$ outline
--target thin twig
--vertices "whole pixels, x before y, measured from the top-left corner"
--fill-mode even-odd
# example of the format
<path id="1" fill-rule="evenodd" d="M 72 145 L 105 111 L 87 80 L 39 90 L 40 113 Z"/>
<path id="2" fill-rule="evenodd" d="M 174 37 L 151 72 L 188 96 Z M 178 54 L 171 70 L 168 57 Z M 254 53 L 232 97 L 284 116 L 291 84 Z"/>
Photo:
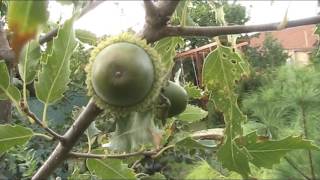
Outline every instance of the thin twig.
<path id="1" fill-rule="evenodd" d="M 168 146 L 167 146 L 161 149 L 155 154 L 150 157 L 154 159 L 158 157 L 159 157 L 162 153 L 169 149 L 174 147 L 174 145 L 170 145 Z"/>
<path id="2" fill-rule="evenodd" d="M 39 119 L 34 113 L 30 111 L 28 107 L 27 108 L 23 102 L 20 102 L 20 106 L 22 111 L 29 117 L 35 121 L 36 123 L 51 135 L 53 136 L 53 138 L 58 140 L 63 143 L 65 141 L 64 137 L 57 133 L 53 130 L 50 128 Z"/>
<path id="3" fill-rule="evenodd" d="M 91 4 L 89 4 L 84 8 L 83 9 L 78 17 L 78 19 L 82 17 L 82 16 L 86 14 L 95 8 L 99 5 L 105 1 L 98 0 L 94 0 L 89 3 Z M 58 32 L 58 28 L 57 28 L 53 29 L 53 30 L 49 32 L 45 35 L 41 37 L 40 36 L 39 43 L 42 44 L 43 44 L 47 42 L 52 40 L 57 34 Z"/>
<path id="4" fill-rule="evenodd" d="M 151 156 L 151 158 L 156 158 L 162 154 L 165 151 L 169 149 L 174 147 L 174 145 L 170 145 L 157 150 L 154 150 L 146 151 L 142 150 L 137 152 L 122 154 L 96 154 L 88 153 L 70 152 L 69 154 L 69 158 L 87 158 L 104 159 L 109 158 L 122 159 L 135 156 Z"/>
<path id="5" fill-rule="evenodd" d="M 198 131 L 193 133 L 191 136 L 192 138 L 197 139 L 206 139 L 211 140 L 222 141 L 224 137 L 224 129 L 222 128 L 213 128 L 215 129 L 210 129 Z"/>
<path id="6" fill-rule="evenodd" d="M 121 154 L 102 154 L 82 153 L 76 152 L 70 152 L 69 154 L 69 158 L 89 158 L 104 159 L 109 158 L 122 159 L 134 156 L 146 155 L 149 156 L 156 153 L 155 151 L 145 151 L 144 150 L 140 151 L 131 153 Z"/>
<path id="7" fill-rule="evenodd" d="M 201 36 L 212 37 L 222 35 L 237 34 L 255 32 L 273 31 L 282 30 L 277 27 L 282 22 L 278 22 L 276 23 L 272 23 L 256 25 L 245 25 L 223 26 L 215 26 L 197 27 L 183 26 L 185 27 L 177 26 L 168 26 L 162 29 L 163 32 L 161 33 L 163 37 L 172 36 Z M 320 23 L 320 15 L 316 16 L 297 20 L 288 21 L 287 25 L 282 29 L 300 26 Z"/>

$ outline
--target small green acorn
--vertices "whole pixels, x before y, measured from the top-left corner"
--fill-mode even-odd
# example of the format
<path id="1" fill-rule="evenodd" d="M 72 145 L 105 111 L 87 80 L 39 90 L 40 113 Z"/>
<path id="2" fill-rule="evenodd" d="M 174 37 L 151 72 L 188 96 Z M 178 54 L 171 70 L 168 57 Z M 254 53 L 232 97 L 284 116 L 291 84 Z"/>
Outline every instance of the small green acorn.
<path id="1" fill-rule="evenodd" d="M 147 42 L 132 34 L 126 33 L 123 34 L 109 38 L 99 43 L 97 47 L 93 50 L 90 58 L 90 62 L 86 68 L 87 72 L 88 72 L 86 81 L 88 89 L 88 95 L 93 97 L 94 100 L 99 107 L 108 111 L 112 114 L 121 116 L 133 111 L 139 111 L 147 109 L 158 97 L 164 80 L 163 76 L 164 72 L 160 57 L 156 51 L 146 43 Z"/>

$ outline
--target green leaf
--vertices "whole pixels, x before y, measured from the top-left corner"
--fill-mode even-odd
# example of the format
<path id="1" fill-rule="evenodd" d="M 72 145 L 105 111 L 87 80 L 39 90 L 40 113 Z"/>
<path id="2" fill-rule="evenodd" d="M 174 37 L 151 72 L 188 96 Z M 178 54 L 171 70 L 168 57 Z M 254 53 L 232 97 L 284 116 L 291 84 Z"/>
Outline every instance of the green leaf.
<path id="1" fill-rule="evenodd" d="M 96 175 L 101 179 L 125 179 L 129 180 L 131 179 L 135 179 L 135 175 L 132 169 L 128 168 L 127 165 L 123 164 L 121 160 L 113 159 L 103 159 L 105 160 L 97 159 L 89 159 L 85 162 L 90 172 L 91 173 Z"/>
<path id="2" fill-rule="evenodd" d="M 71 175 L 69 176 L 68 176 L 67 180 L 89 180 L 96 179 L 96 177 L 90 174 L 88 173 L 90 172 L 84 173 L 86 174 L 81 174 L 80 168 L 77 166 L 76 166 L 73 171 Z"/>
<path id="3" fill-rule="evenodd" d="M 171 72 L 171 70 L 174 64 L 174 58 L 176 55 L 176 47 L 184 43 L 183 39 L 180 37 L 166 37 L 168 38 L 164 38 L 157 42 L 156 43 L 154 47 L 159 53 L 163 62 L 163 63 L 168 70 L 168 72 Z"/>
<path id="4" fill-rule="evenodd" d="M 190 149 L 211 149 L 216 148 L 216 144 L 212 143 L 210 144 L 206 141 L 200 141 L 194 140 L 194 139 L 190 137 L 185 137 L 187 138 L 184 138 L 176 142 L 175 145 L 177 147 L 185 148 Z"/>
<path id="5" fill-rule="evenodd" d="M 167 178 L 162 174 L 158 172 L 150 176 L 142 177 L 141 180 L 166 180 Z"/>
<path id="6" fill-rule="evenodd" d="M 172 17 L 172 21 L 175 22 L 176 22 L 182 26 L 197 26 L 197 23 L 194 22 L 189 13 L 188 5 L 190 4 L 190 0 L 181 0 L 178 5 L 173 16 Z"/>
<path id="7" fill-rule="evenodd" d="M 88 128 L 86 129 L 85 133 L 90 139 L 99 134 L 101 131 L 96 127 L 95 122 L 96 121 L 92 122 Z"/>
<path id="8" fill-rule="evenodd" d="M 2 60 L 0 62 L 0 88 L 3 90 L 7 89 L 10 83 L 10 78 L 6 63 Z"/>
<path id="9" fill-rule="evenodd" d="M 77 45 L 77 43 L 73 29 L 73 18 L 65 22 L 63 26 L 59 31 L 57 37 L 53 41 L 52 54 L 47 57 L 46 64 L 43 64 L 41 71 L 38 75 L 38 81 L 35 82 L 35 88 L 37 97 L 41 101 L 46 105 L 55 103 L 55 102 L 63 97 L 63 93 L 67 90 L 67 85 L 70 80 L 69 76 L 70 76 L 69 60 L 73 52 Z"/>
<path id="10" fill-rule="evenodd" d="M 18 65 L 20 75 L 24 83 L 25 82 L 27 84 L 31 83 L 34 79 L 36 75 L 38 68 L 41 56 L 40 49 L 40 45 L 37 40 L 33 40 L 29 42 L 28 42 L 23 49 L 20 55 L 20 61 Z"/>
<path id="11" fill-rule="evenodd" d="M 5 99 L 9 98 L 17 107 L 19 104 L 19 102 L 21 98 L 21 94 L 18 88 L 10 84 L 10 79 L 8 70 L 5 62 L 4 61 L 0 61 L 0 99 Z"/>
<path id="12" fill-rule="evenodd" d="M 89 44 L 94 45 L 97 43 L 98 39 L 95 34 L 89 31 L 80 29 L 77 29 L 75 32 L 76 36 L 81 42 Z"/>
<path id="13" fill-rule="evenodd" d="M 242 136 L 242 122 L 246 121 L 246 116 L 243 115 L 237 103 L 237 96 L 234 91 L 235 91 L 236 81 L 240 79 L 240 77 L 249 73 L 249 67 L 247 62 L 236 52 L 230 48 L 222 46 L 219 46 L 206 57 L 203 70 L 203 80 L 210 94 L 210 100 L 214 102 L 215 108 L 223 113 L 226 126 L 225 133 L 225 140 L 218 150 L 217 155 L 223 166 L 228 169 L 239 173 L 246 178 L 250 172 L 248 157 L 248 155 L 245 149 L 238 147 L 234 140 L 238 136 Z"/>
<path id="14" fill-rule="evenodd" d="M 208 115 L 208 112 L 204 110 L 199 107 L 188 104 L 186 110 L 180 114 L 179 115 L 177 118 L 182 121 L 184 121 L 190 123 L 199 121 L 204 118 Z"/>
<path id="15" fill-rule="evenodd" d="M 185 91 L 186 90 L 189 97 L 189 98 L 198 99 L 202 98 L 202 90 L 196 86 L 192 85 L 194 84 L 188 83 L 184 86 Z"/>
<path id="16" fill-rule="evenodd" d="M 25 128 L 21 126 L 17 125 L 13 126 L 14 125 L 0 125 L 0 153 L 6 152 L 8 150 L 12 147 L 18 145 L 23 145 L 30 140 L 30 139 L 33 135 L 33 133 L 31 129 Z"/>
<path id="17" fill-rule="evenodd" d="M 255 131 L 243 137 L 240 142 L 244 140 L 241 144 L 245 146 L 250 155 L 250 162 L 259 168 L 262 167 L 271 169 L 274 164 L 279 163 L 281 158 L 287 153 L 293 150 L 303 149 L 310 150 L 320 150 L 320 148 L 314 145 L 310 140 L 306 140 L 299 136 L 293 137 L 295 136 L 290 136 L 285 138 L 281 140 L 259 140 L 259 135 L 258 137 Z"/>
<path id="18" fill-rule="evenodd" d="M 231 171 L 233 171 L 237 172 L 242 175 L 242 176 L 247 177 L 250 172 L 248 156 L 248 154 L 245 148 L 240 148 L 232 139 L 228 137 L 227 141 L 225 141 L 223 145 L 218 149 L 217 155 L 223 166 L 224 167 Z"/>
<path id="19" fill-rule="evenodd" d="M 86 130 L 85 133 L 86 134 L 89 146 L 89 148 L 91 148 L 91 146 L 94 142 L 97 135 L 99 135 L 100 131 L 101 132 L 96 126 L 95 122 L 94 120 Z M 90 150 L 92 149 L 88 149 Z"/>
<path id="20" fill-rule="evenodd" d="M 47 21 L 48 17 L 47 7 L 48 1 L 9 1 L 8 12 L 7 19 L 8 17 L 8 25 L 10 29 L 13 33 L 13 37 L 11 43 L 13 50 L 18 54 L 26 42 L 34 37 L 37 33 L 39 25 L 43 24 Z"/>
<path id="21" fill-rule="evenodd" d="M 202 161 L 196 165 L 186 176 L 185 178 L 188 179 L 202 180 L 203 179 L 225 179 L 226 177 L 221 174 L 221 173 L 214 169 L 205 161 Z"/>

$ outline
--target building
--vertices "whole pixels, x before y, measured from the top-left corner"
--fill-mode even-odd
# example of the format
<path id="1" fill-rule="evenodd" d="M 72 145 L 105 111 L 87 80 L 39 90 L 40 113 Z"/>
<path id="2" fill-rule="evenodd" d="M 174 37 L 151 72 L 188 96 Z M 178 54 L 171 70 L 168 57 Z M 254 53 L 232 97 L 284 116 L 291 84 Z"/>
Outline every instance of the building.
<path id="1" fill-rule="evenodd" d="M 304 65 L 309 63 L 309 58 L 312 51 L 316 48 L 319 41 L 319 37 L 313 33 L 316 29 L 316 25 L 305 25 L 307 26 L 302 26 L 285 29 L 278 31 L 266 32 L 260 33 L 250 36 L 249 41 L 240 43 L 236 46 L 239 48 L 246 46 L 256 47 L 260 47 L 262 46 L 267 33 L 269 33 L 280 42 L 283 47 L 288 54 L 290 58 L 288 60 L 289 63 L 293 63 L 299 65 Z M 196 75 L 196 84 L 200 87 L 202 87 L 202 70 L 203 62 L 205 58 L 210 52 L 216 48 L 217 44 L 214 42 L 194 49 L 188 50 L 177 54 L 174 61 L 178 62 L 183 63 L 184 60 L 191 60 L 194 66 L 194 70 Z"/>
<path id="2" fill-rule="evenodd" d="M 253 36 L 249 41 L 249 46 L 254 47 L 260 47 L 263 43 L 266 36 L 266 33 L 270 33 L 273 37 L 277 39 L 288 54 L 290 58 L 288 59 L 289 63 L 293 63 L 299 65 L 305 65 L 309 63 L 310 55 L 315 48 L 319 40 L 318 36 L 314 34 L 315 28 L 316 30 L 316 25 L 307 25 L 305 26 L 301 26 L 292 28 L 284 29 L 280 31 L 264 32 Z"/>

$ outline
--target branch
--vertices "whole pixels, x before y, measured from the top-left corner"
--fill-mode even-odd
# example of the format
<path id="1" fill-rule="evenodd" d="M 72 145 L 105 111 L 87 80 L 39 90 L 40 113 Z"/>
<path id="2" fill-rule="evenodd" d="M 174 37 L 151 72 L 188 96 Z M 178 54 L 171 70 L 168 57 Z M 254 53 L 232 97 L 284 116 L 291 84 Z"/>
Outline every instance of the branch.
<path id="1" fill-rule="evenodd" d="M 32 119 L 46 131 L 51 135 L 52 135 L 53 138 L 58 140 L 62 143 L 66 142 L 65 141 L 64 137 L 57 133 L 53 130 L 51 129 L 38 118 L 37 117 L 34 113 L 30 111 L 28 107 L 27 108 L 23 102 L 20 102 L 20 106 L 22 111 L 29 117 Z"/>
<path id="2" fill-rule="evenodd" d="M 12 50 L 9 45 L 9 43 L 7 37 L 6 31 L 4 29 L 4 23 L 1 19 L 0 21 L 0 59 L 4 59 L 7 63 L 7 65 L 11 65 L 13 60 L 14 60 L 15 56 L 14 52 Z"/>
<path id="3" fill-rule="evenodd" d="M 165 28 L 173 13 L 179 3 L 179 0 L 174 0 L 170 1 L 164 0 L 160 1 L 155 4 L 150 0 L 144 0 L 144 4 L 146 13 L 145 20 L 145 25 L 143 29 L 140 33 L 140 36 L 145 39 L 150 43 L 160 39 L 160 38 L 164 37 L 161 33 L 163 32 L 162 28 Z"/>
<path id="4" fill-rule="evenodd" d="M 90 100 L 85 109 L 79 116 L 73 124 L 69 129 L 63 136 L 65 143 L 63 143 L 59 142 L 59 143 L 55 149 L 46 161 L 42 166 L 36 173 L 32 178 L 32 180 L 40 180 L 47 179 L 53 172 L 62 162 L 68 158 L 69 154 L 70 151 L 75 144 L 82 135 L 84 132 L 94 120 L 102 111 L 102 110 L 97 107 L 92 100 Z"/>
<path id="5" fill-rule="evenodd" d="M 166 18 L 166 22 L 170 20 L 170 18 L 174 12 L 179 3 L 179 0 L 174 0 L 170 1 L 166 0 L 162 0 L 156 5 L 158 6 L 158 10 L 160 14 L 160 16 L 164 17 Z"/>
<path id="6" fill-rule="evenodd" d="M 7 64 L 10 75 L 12 74 L 13 68 L 13 60 L 15 59 L 15 55 L 9 44 L 6 31 L 4 29 L 5 24 L 4 20 L 0 15 L 0 59 L 1 59 L 5 60 L 6 64 Z M 11 102 L 8 100 L 1 100 L 0 103 L 0 123 L 7 123 L 10 121 L 11 117 Z M 12 80 L 11 76 L 10 79 L 11 80 Z"/>
<path id="7" fill-rule="evenodd" d="M 224 129 L 222 128 L 213 128 L 215 129 L 210 129 L 198 131 L 193 133 L 191 136 L 192 138 L 197 139 L 207 139 L 211 140 L 222 141 L 224 137 Z"/>
<path id="8" fill-rule="evenodd" d="M 72 148 L 84 132 L 94 120 L 102 111 L 102 110 L 98 108 L 92 100 L 87 104 L 88 105 L 69 129 L 63 136 L 65 143 L 60 142 L 43 165 L 40 168 L 32 178 L 32 180 L 40 180 L 47 179 L 53 172 L 63 161 L 67 159 Z M 146 25 L 142 33 L 139 34 L 141 38 L 145 38 L 147 42 L 152 42 L 161 36 L 154 36 L 151 34 L 159 30 L 154 26 Z M 51 40 L 56 34 L 57 30 L 53 30 L 45 36 L 40 39 L 40 44 L 44 43 Z M 169 10 L 173 12 L 178 2 L 166 3 L 171 6 L 166 13 L 169 13 Z M 102 2 L 104 1 L 93 1 L 96 3 Z M 152 28 L 152 31 L 149 31 L 148 28 Z M 159 7 L 164 8 L 163 4 Z"/>
<path id="9" fill-rule="evenodd" d="M 122 159 L 134 156 L 138 156 L 143 155 L 148 156 L 152 155 L 156 153 L 155 151 L 140 151 L 136 152 L 124 154 L 109 155 L 97 154 L 86 153 L 72 152 L 69 153 L 69 158 L 91 158 L 102 159 L 109 158 Z"/>
<path id="10" fill-rule="evenodd" d="M 89 4 L 84 8 L 83 9 L 80 14 L 78 18 L 78 19 L 82 17 L 82 16 L 86 14 L 95 8 L 99 5 L 105 1 L 98 0 L 94 0 L 89 3 L 91 4 Z M 57 34 L 58 32 L 58 28 L 57 28 L 53 29 L 53 30 L 49 32 L 45 35 L 41 37 L 40 36 L 39 42 L 40 44 L 44 44 L 45 43 L 52 40 Z"/>
<path id="11" fill-rule="evenodd" d="M 190 27 L 184 26 L 186 27 L 174 26 L 168 26 L 161 30 L 164 31 L 161 33 L 163 37 L 172 36 L 205 36 L 210 37 L 222 35 L 237 34 L 243 33 L 258 32 L 271 31 L 282 30 L 277 27 L 280 23 L 272 23 L 256 25 L 238 25 L 230 26 L 198 27 Z M 300 26 L 320 23 L 320 15 L 312 17 L 296 20 L 288 21 L 287 25 L 282 29 Z"/>
<path id="12" fill-rule="evenodd" d="M 162 149 L 147 151 L 140 151 L 131 153 L 123 154 L 110 155 L 98 154 L 84 153 L 74 152 L 70 152 L 69 154 L 69 158 L 87 158 L 104 159 L 109 158 L 122 159 L 134 156 L 141 156 L 139 155 L 147 156 L 151 156 L 151 158 L 156 158 L 162 154 L 165 151 L 169 149 L 174 147 L 174 145 L 171 145 L 167 146 L 162 148 Z"/>
<path id="13" fill-rule="evenodd" d="M 153 2 L 151 1 L 153 0 L 144 0 L 144 5 L 146 16 L 147 17 L 151 17 L 155 16 L 156 12 L 157 12 L 157 8 Z"/>

